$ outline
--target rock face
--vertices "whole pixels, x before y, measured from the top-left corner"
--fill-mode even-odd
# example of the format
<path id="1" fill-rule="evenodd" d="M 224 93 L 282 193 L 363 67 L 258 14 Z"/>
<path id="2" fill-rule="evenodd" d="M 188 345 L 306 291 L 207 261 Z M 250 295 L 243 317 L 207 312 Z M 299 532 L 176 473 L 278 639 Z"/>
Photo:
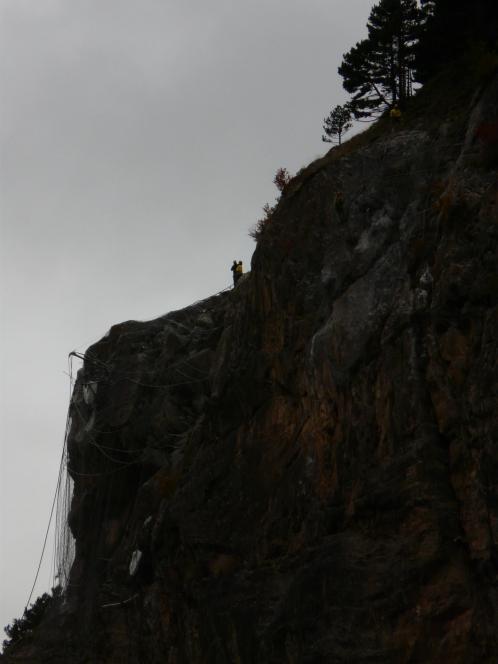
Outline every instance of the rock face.
<path id="1" fill-rule="evenodd" d="M 336 149 L 301 173 L 287 188 L 254 254 L 251 273 L 233 290 L 152 321 L 120 323 L 88 351 L 74 391 L 68 463 L 75 485 L 69 523 L 76 539 L 76 556 L 64 606 L 43 631 L 11 652 L 12 661 L 35 662 L 193 664 L 443 663 L 466 664 L 498 661 L 498 469 L 496 384 L 498 199 L 496 145 L 479 136 L 498 119 L 498 83 L 496 79 L 471 100 L 464 119 L 443 121 L 432 133 L 412 125 L 367 141 L 354 150 Z"/>

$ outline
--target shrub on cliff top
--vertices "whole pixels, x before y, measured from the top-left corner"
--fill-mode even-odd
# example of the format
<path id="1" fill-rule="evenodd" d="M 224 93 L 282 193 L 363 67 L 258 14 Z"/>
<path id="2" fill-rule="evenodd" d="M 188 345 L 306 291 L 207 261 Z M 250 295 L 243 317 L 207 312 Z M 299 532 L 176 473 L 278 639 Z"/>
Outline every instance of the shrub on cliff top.
<path id="1" fill-rule="evenodd" d="M 266 228 L 271 220 L 272 216 L 276 206 L 270 206 L 267 202 L 263 207 L 264 216 L 258 220 L 254 226 L 249 232 L 249 236 L 253 238 L 257 242 L 264 232 Z"/>
<path id="2" fill-rule="evenodd" d="M 279 168 L 276 173 L 273 182 L 281 194 L 276 199 L 277 203 L 273 206 L 270 206 L 267 202 L 263 207 L 264 216 L 255 223 L 254 227 L 249 232 L 249 236 L 251 237 L 257 242 L 268 227 L 281 196 L 293 178 L 286 168 Z"/>
<path id="3" fill-rule="evenodd" d="M 290 174 L 286 168 L 279 168 L 276 173 L 275 177 L 273 181 L 278 190 L 283 193 L 285 189 L 292 179 Z"/>

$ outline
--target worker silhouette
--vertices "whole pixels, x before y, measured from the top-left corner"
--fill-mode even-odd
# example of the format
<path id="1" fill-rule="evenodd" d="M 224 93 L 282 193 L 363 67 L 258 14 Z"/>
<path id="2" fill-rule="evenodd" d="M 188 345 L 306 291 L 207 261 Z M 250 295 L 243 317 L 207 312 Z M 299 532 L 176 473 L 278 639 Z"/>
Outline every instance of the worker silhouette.
<path id="1" fill-rule="evenodd" d="M 237 272 L 237 268 L 238 264 L 236 260 L 233 260 L 233 262 L 231 268 L 230 268 L 232 272 L 233 278 L 233 284 L 235 287 L 237 280 L 237 276 L 236 278 Z"/>
<path id="2" fill-rule="evenodd" d="M 234 260 L 232 266 L 231 265 L 231 270 L 233 274 L 233 278 L 234 288 L 241 277 L 243 274 L 243 265 L 242 261 L 238 261 Z"/>

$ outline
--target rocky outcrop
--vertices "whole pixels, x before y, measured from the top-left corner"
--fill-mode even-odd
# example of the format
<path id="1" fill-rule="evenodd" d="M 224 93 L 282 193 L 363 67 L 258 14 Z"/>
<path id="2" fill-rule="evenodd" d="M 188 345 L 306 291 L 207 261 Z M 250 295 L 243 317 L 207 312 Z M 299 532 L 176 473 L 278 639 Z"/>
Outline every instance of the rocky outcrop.
<path id="1" fill-rule="evenodd" d="M 482 140 L 482 129 L 498 121 L 498 80 L 473 97 L 464 120 L 447 120 L 430 133 L 420 123 L 366 140 L 356 150 L 337 149 L 304 171 L 288 186 L 253 255 L 252 270 L 235 289 L 149 322 L 123 322 L 89 350 L 73 394 L 68 452 L 74 487 L 70 524 L 76 540 L 76 554 L 65 603 L 56 619 L 64 634 L 50 627 L 12 654 L 12 661 L 245 664 L 366 663 L 483 663 L 496 661 L 498 600 L 498 475 L 496 383 L 498 186 L 494 139 Z"/>

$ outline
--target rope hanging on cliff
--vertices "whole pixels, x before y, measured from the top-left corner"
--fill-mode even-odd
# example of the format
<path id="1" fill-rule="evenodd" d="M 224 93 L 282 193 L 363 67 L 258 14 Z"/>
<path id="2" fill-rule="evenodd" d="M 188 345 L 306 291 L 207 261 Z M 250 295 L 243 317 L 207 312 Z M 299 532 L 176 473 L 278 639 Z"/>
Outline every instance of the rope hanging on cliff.
<path id="1" fill-rule="evenodd" d="M 37 567 L 34 579 L 24 610 L 25 612 L 30 603 L 38 580 L 45 553 L 49 535 L 55 510 L 56 516 L 55 536 L 54 549 L 54 558 L 60 548 L 59 543 L 60 524 L 62 516 L 60 510 L 60 499 L 62 494 L 64 504 L 70 500 L 68 494 L 67 477 L 66 467 L 67 455 L 67 438 L 69 433 L 71 422 L 70 414 L 68 409 L 66 421 L 63 445 L 59 466 L 56 486 L 52 502 L 47 526 L 44 537 L 42 548 Z M 59 570 L 55 571 L 55 565 L 53 565 L 53 585 Z M 69 370 L 72 371 L 70 358 L 69 361 Z M 61 494 L 61 488 L 64 483 L 64 490 Z"/>
<path id="2" fill-rule="evenodd" d="M 107 378 L 100 379 L 95 378 L 90 381 L 92 383 L 107 382 L 112 374 L 134 384 L 144 387 L 161 389 L 165 389 L 198 383 L 206 382 L 209 372 L 194 366 L 186 360 L 182 360 L 167 367 L 169 371 L 174 370 L 189 379 L 185 381 L 179 381 L 168 383 L 147 383 L 133 378 L 132 374 L 110 367 L 109 364 L 101 360 L 97 360 L 88 353 L 82 354 L 74 351 L 70 354 L 86 362 L 95 364 L 106 369 Z M 183 365 L 203 374 L 203 377 L 196 378 L 189 376 L 177 368 Z M 136 375 L 142 375 L 137 372 Z"/>
<path id="3" fill-rule="evenodd" d="M 120 470 L 139 464 L 141 460 L 124 461 L 120 459 L 113 458 L 108 452 L 116 452 L 121 454 L 140 455 L 143 453 L 143 449 L 129 450 L 108 446 L 97 442 L 95 438 L 87 433 L 85 442 L 94 447 L 106 458 L 113 463 L 118 465 L 119 467 L 108 471 L 104 471 L 93 473 L 80 472 L 66 465 L 64 469 L 70 476 L 93 478 L 111 475 Z M 188 432 L 166 432 L 166 434 L 159 442 L 167 441 L 169 437 L 182 438 Z M 81 419 L 84 419 L 77 405 L 73 401 L 72 405 L 78 413 Z M 116 431 L 107 431 L 95 430 L 99 433 L 112 435 Z M 62 508 L 61 513 L 67 514 L 70 510 Z M 64 522 L 65 521 L 61 521 L 61 528 Z M 170 447 L 174 447 L 173 443 Z"/>
<path id="4" fill-rule="evenodd" d="M 68 356 L 69 373 L 70 377 L 68 414 L 64 441 L 63 452 L 61 483 L 57 500 L 52 571 L 53 576 L 52 581 L 53 585 L 59 585 L 63 590 L 68 586 L 70 569 L 74 556 L 74 540 L 68 522 L 68 517 L 71 503 L 73 488 L 73 482 L 68 472 L 68 454 L 67 443 L 72 423 L 71 412 L 70 408 L 72 395 L 73 375 L 72 358 Z"/>
<path id="5" fill-rule="evenodd" d="M 38 578 L 43 560 L 54 511 L 59 491 L 62 473 L 62 468 L 64 460 L 64 451 L 60 461 L 58 478 L 54 495 L 52 502 L 48 523 L 45 533 L 43 544 L 34 580 L 30 591 L 29 596 L 24 608 L 24 612 L 25 612 L 30 603 Z"/>
<path id="6" fill-rule="evenodd" d="M 139 596 L 139 593 L 135 593 L 134 595 L 125 600 L 113 603 L 104 604 L 100 607 L 103 608 L 109 608 L 122 606 L 126 605 L 130 603 Z"/>
<path id="7" fill-rule="evenodd" d="M 92 426 L 89 430 L 86 431 L 85 442 L 95 448 L 107 459 L 113 463 L 121 466 L 126 467 L 139 463 L 138 459 L 127 462 L 108 453 L 114 453 L 139 456 L 143 453 L 143 449 L 135 449 L 129 450 L 121 448 L 108 446 L 98 442 L 91 432 L 95 431 L 98 434 L 106 434 L 111 435 L 117 433 L 114 431 L 107 431 L 96 429 Z M 85 422 L 86 418 L 82 412 L 77 402 L 73 398 L 72 407 L 79 417 L 81 422 Z M 160 441 L 165 441 L 171 437 L 180 438 L 184 436 L 186 432 L 166 432 L 166 435 Z M 79 473 L 70 469 L 71 474 L 82 476 L 99 476 L 101 473 Z M 99 413 L 103 412 L 100 409 Z"/>

